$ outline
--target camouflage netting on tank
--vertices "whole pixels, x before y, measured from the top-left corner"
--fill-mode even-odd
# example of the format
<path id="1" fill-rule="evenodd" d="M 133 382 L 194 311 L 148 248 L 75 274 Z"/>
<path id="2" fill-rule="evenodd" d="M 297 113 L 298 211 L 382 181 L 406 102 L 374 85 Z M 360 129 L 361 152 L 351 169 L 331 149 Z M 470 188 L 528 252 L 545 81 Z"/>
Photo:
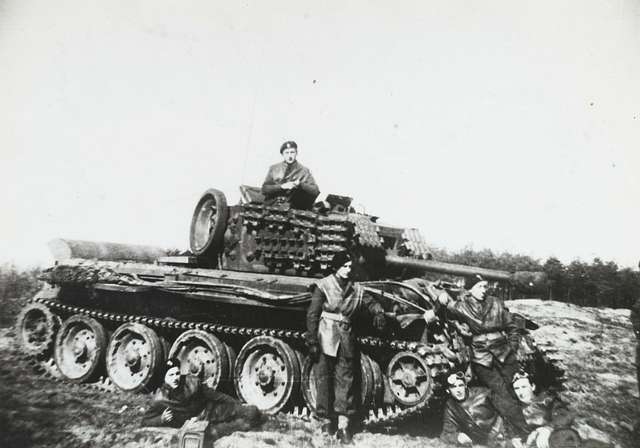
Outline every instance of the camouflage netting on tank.
<path id="1" fill-rule="evenodd" d="M 134 274 L 119 272 L 103 264 L 93 264 L 67 265 L 57 265 L 44 271 L 39 278 L 53 285 L 93 287 L 100 289 L 115 285 L 122 287 L 121 291 L 132 293 L 144 291 L 151 289 L 176 294 L 206 296 L 214 297 L 222 295 L 248 299 L 272 304 L 285 305 L 307 305 L 312 295 L 307 292 L 298 294 L 276 295 L 254 288 L 233 284 L 220 283 L 216 284 L 178 280 L 146 281 Z"/>
<path id="2" fill-rule="evenodd" d="M 99 283 L 107 283 L 123 285 L 146 285 L 150 282 L 145 282 L 133 274 L 119 273 L 110 268 L 103 265 L 56 265 L 44 271 L 39 278 L 42 280 L 54 285 L 69 285 L 90 286 Z"/>

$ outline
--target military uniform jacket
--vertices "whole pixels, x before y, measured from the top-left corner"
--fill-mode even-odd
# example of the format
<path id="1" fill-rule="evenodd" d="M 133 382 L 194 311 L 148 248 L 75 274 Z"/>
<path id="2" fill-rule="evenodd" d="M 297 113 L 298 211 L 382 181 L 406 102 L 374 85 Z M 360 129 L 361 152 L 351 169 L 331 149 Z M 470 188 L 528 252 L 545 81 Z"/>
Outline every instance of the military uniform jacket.
<path id="1" fill-rule="evenodd" d="M 491 368 L 494 358 L 503 363 L 509 354 L 516 351 L 519 343 L 519 334 L 510 312 L 506 308 L 502 299 L 487 295 L 483 301 L 478 301 L 469 293 L 465 291 L 457 301 L 451 300 L 447 306 L 447 310 L 460 320 L 468 324 L 472 335 L 472 362 Z"/>
<path id="2" fill-rule="evenodd" d="M 550 394 L 545 392 L 534 397 L 531 403 L 527 405 L 521 403 L 523 415 L 528 426 L 529 431 L 532 431 L 539 427 L 546 426 L 556 429 L 569 427 L 573 422 L 575 415 L 569 408 L 567 404 L 556 395 Z"/>
<path id="3" fill-rule="evenodd" d="M 349 282 L 343 282 L 333 274 L 319 281 L 313 294 L 307 315 L 308 344 L 319 344 L 324 354 L 335 357 L 338 353 L 338 349 L 341 348 L 341 356 L 348 357 L 353 357 L 357 355 L 356 339 L 351 323 L 352 316 L 360 309 L 368 309 L 369 313 L 376 314 L 383 312 L 382 306 L 370 298 L 364 297 L 362 288 L 360 285 Z"/>
<path id="4" fill-rule="evenodd" d="M 503 429 L 503 425 L 502 420 L 490 401 L 490 390 L 482 387 L 468 388 L 468 396 L 464 401 L 460 402 L 452 398 L 447 401 L 443 418 L 443 427 L 441 438 L 448 443 L 456 444 L 458 433 L 464 433 L 472 439 L 474 443 L 484 444 L 489 440 L 495 439 L 502 435 Z"/>
<path id="5" fill-rule="evenodd" d="M 319 193 L 319 189 L 309 169 L 296 161 L 291 164 L 284 162 L 279 163 L 271 166 L 263 183 L 262 188 L 262 192 L 265 196 L 266 202 L 269 203 L 280 197 L 288 199 L 294 202 L 305 202 L 301 205 L 311 205 Z M 301 195 L 297 195 L 295 190 L 281 190 L 280 185 L 284 183 L 297 180 L 300 181 L 299 189 L 305 194 Z M 297 198 L 294 196 L 304 196 Z"/>
<path id="6" fill-rule="evenodd" d="M 191 418 L 200 416 L 214 423 L 225 421 L 233 418 L 242 404 L 233 398 L 223 393 L 215 391 L 205 386 L 195 375 L 184 375 L 177 389 L 172 389 L 165 384 L 159 388 L 154 397 L 152 404 L 143 417 L 142 426 L 166 426 L 179 427 L 183 425 L 185 421 Z M 161 416 L 166 409 L 171 409 L 173 413 L 173 419 L 169 422 L 162 422 Z"/>

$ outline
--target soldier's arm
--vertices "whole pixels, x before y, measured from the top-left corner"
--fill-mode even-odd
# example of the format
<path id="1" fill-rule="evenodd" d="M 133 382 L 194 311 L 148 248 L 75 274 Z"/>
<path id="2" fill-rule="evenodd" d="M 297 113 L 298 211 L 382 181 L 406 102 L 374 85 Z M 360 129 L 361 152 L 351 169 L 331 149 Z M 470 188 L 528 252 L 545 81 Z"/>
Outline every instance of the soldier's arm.
<path id="1" fill-rule="evenodd" d="M 516 351 L 518 350 L 520 342 L 520 334 L 517 325 L 513 316 L 505 307 L 502 312 L 503 314 L 502 318 L 504 330 L 506 332 L 508 341 L 513 350 Z"/>
<path id="2" fill-rule="evenodd" d="M 551 425 L 554 428 L 565 428 L 570 427 L 574 420 L 576 416 L 574 411 L 569 407 L 569 405 L 558 396 L 555 396 L 551 401 L 551 407 L 550 411 Z"/>
<path id="3" fill-rule="evenodd" d="M 635 334 L 637 339 L 640 340 L 640 299 L 639 297 L 631 308 L 631 314 L 630 316 L 633 328 Z"/>
<path id="4" fill-rule="evenodd" d="M 315 290 L 312 292 L 311 302 L 307 311 L 306 321 L 307 325 L 307 345 L 314 345 L 318 344 L 318 327 L 323 304 L 326 299 L 325 295 L 320 288 L 316 286 Z"/>
<path id="5" fill-rule="evenodd" d="M 449 401 L 446 406 L 445 411 L 443 417 L 443 424 L 442 431 L 440 437 L 445 443 L 453 444 L 457 444 L 458 440 L 458 436 L 459 430 L 454 414 L 450 406 Z"/>
<path id="6" fill-rule="evenodd" d="M 145 413 L 142 418 L 141 422 L 141 426 L 164 426 L 165 424 L 162 420 L 162 414 L 167 408 L 167 406 L 159 402 L 153 402 L 149 408 Z"/>
<path id="7" fill-rule="evenodd" d="M 261 189 L 263 194 L 267 196 L 275 194 L 281 190 L 280 186 L 276 183 L 273 177 L 272 170 L 273 169 L 269 169 L 266 177 L 264 181 Z"/>
<path id="8" fill-rule="evenodd" d="M 303 191 L 309 195 L 318 196 L 320 191 L 314 178 L 309 169 L 305 169 L 302 177 L 301 177 L 299 186 Z"/>

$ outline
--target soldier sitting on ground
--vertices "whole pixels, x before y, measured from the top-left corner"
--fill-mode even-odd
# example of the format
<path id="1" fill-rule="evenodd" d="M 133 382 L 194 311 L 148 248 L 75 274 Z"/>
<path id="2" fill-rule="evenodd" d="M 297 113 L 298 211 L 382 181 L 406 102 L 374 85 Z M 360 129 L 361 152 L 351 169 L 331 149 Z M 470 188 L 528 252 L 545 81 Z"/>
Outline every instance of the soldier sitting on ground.
<path id="1" fill-rule="evenodd" d="M 490 390 L 482 387 L 475 387 L 469 388 L 463 371 L 449 375 L 447 380 L 450 397 L 446 404 L 443 420 L 442 440 L 448 443 L 470 446 L 474 444 L 480 444 L 499 445 L 504 440 L 502 419 L 490 401 Z"/>
<path id="2" fill-rule="evenodd" d="M 167 361 L 165 368 L 164 383 L 157 391 L 152 404 L 143 417 L 142 426 L 166 426 L 178 428 L 190 419 L 205 420 L 211 423 L 208 429 L 210 438 L 214 439 L 235 431 L 246 431 L 259 425 L 264 421 L 264 417 L 257 407 L 250 405 L 244 405 L 235 399 L 223 393 L 215 391 L 201 382 L 197 376 L 189 374 L 181 375 L 180 370 L 180 361 L 176 358 L 172 358 Z"/>
<path id="3" fill-rule="evenodd" d="M 268 171 L 266 178 L 262 186 L 262 192 L 265 197 L 265 204 L 286 203 L 297 209 L 311 209 L 312 206 L 319 193 L 319 189 L 309 169 L 305 167 L 296 160 L 298 151 L 297 143 L 291 141 L 287 141 L 280 147 L 280 153 L 283 158 L 283 162 L 271 166 Z"/>
<path id="4" fill-rule="evenodd" d="M 512 386 L 519 401 L 529 434 L 524 440 L 514 444 L 531 448 L 550 448 L 550 438 L 553 432 L 563 429 L 568 429 L 563 437 L 571 437 L 579 443 L 579 436 L 573 431 L 569 429 L 574 420 L 575 416 L 566 403 L 562 401 L 558 395 L 546 392 L 535 395 L 536 387 L 531 380 L 529 374 L 523 371 L 519 371 L 514 375 Z M 562 446 L 573 446 L 567 443 Z"/>

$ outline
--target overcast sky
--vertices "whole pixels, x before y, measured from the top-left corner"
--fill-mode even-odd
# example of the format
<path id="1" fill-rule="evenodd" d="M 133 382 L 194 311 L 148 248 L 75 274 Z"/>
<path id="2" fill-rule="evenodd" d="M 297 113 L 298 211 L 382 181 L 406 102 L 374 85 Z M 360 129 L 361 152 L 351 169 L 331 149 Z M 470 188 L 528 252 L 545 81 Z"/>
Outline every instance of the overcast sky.
<path id="1" fill-rule="evenodd" d="M 553 255 L 565 262 L 578 258 L 588 261 L 597 256 L 627 266 L 637 266 L 640 253 L 640 0 L 472 1 L 468 0 L 408 1 L 180 1 L 0 0 L 0 177 L 5 185 L 0 190 L 0 260 L 23 265 L 49 263 L 46 241 L 60 237 L 187 248 L 189 223 L 195 202 L 207 187 L 224 190 L 230 203 L 237 203 L 239 184 L 261 185 L 268 165 L 279 161 L 279 144 L 291 138 L 299 143 L 299 161 L 310 167 L 323 192 L 351 195 L 357 205 L 388 223 L 419 228 L 430 244 L 456 251 L 466 246 L 526 254 L 542 259 Z"/>

